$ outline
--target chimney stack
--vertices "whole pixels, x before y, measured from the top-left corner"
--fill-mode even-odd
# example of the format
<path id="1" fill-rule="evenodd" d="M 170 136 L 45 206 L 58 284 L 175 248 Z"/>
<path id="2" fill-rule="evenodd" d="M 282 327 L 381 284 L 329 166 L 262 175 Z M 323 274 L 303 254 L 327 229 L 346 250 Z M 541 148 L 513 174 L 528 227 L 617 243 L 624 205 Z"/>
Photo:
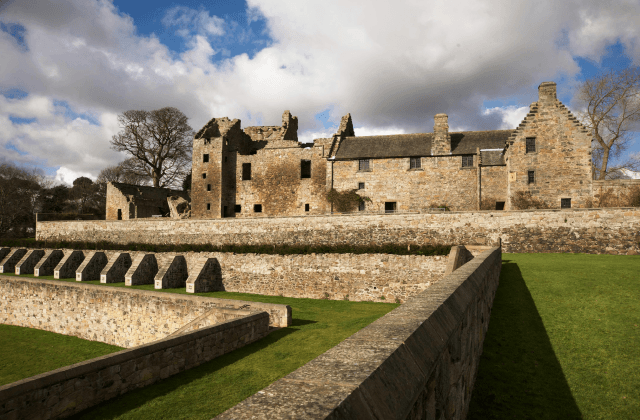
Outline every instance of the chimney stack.
<path id="1" fill-rule="evenodd" d="M 553 103 L 557 101 L 556 90 L 556 82 L 543 82 L 538 86 L 539 94 L 539 103 Z"/>
<path id="2" fill-rule="evenodd" d="M 432 146 L 432 155 L 451 155 L 451 141 L 449 133 L 448 118 L 447 114 L 436 114 L 434 118 L 434 134 Z"/>

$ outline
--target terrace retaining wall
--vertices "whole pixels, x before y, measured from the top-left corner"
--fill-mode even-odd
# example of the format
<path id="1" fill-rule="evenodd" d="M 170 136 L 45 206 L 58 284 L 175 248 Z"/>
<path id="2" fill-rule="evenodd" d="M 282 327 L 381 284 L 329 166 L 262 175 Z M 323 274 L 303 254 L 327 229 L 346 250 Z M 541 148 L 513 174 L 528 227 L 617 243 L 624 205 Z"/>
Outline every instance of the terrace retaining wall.
<path id="1" fill-rule="evenodd" d="M 261 245 L 265 244 L 322 245 L 445 244 L 493 245 L 502 237 L 503 252 L 561 252 L 631 254 L 640 252 L 640 208 L 609 208 L 605 209 L 573 209 L 551 210 L 452 212 L 420 214 L 386 214 L 310 216 L 298 217 L 197 220 L 193 219 L 177 220 L 78 221 L 37 222 L 37 239 L 49 241 L 105 241 L 122 244 L 130 243 L 167 244 Z"/>
<path id="2" fill-rule="evenodd" d="M 55 370 L 6 385 L 0 387 L 0 419 L 52 419 L 68 417 L 92 406 L 138 388 L 146 386 L 206 362 L 266 336 L 269 332 L 269 315 L 265 312 L 256 312 L 239 318 L 184 334 L 86 361 Z"/>
<path id="3" fill-rule="evenodd" d="M 221 420 L 245 418 L 258 419 L 286 419 L 291 418 L 326 419 L 464 419 L 467 413 L 501 270 L 501 249 L 497 247 L 483 252 L 423 292 L 297 370 L 255 394 L 216 418 Z"/>
<path id="4" fill-rule="evenodd" d="M 283 305 L 194 296 L 57 281 L 4 276 L 0 276 L 0 323 L 44 330 L 129 348 L 165 338 L 190 322 L 215 309 L 211 317 L 215 317 L 215 322 L 221 322 L 245 316 L 256 311 L 266 311 L 270 317 L 270 326 L 283 327 L 291 324 L 291 307 Z"/>

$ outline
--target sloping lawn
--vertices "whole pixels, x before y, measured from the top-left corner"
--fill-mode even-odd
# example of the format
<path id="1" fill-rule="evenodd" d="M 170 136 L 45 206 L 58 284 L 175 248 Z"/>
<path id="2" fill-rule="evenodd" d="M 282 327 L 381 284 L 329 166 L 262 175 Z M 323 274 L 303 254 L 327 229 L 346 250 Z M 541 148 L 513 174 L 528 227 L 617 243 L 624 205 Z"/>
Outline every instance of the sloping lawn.
<path id="1" fill-rule="evenodd" d="M 0 324 L 0 386 L 39 374 L 121 350 L 121 347 L 93 341 L 88 341 L 75 337 L 34 329 Z"/>
<path id="2" fill-rule="evenodd" d="M 256 392 L 308 362 L 399 305 L 387 303 L 337 301 L 289 298 L 224 292 L 213 292 L 196 295 L 271 303 L 286 304 L 292 307 L 293 325 L 273 332 L 265 338 L 214 360 L 150 386 L 131 392 L 81 413 L 73 418 L 82 419 L 210 419 L 245 399 Z M 152 285 L 132 286 L 132 288 L 154 290 Z M 185 288 L 162 290 L 167 292 L 185 293 Z M 110 283 L 104 287 L 124 287 L 124 283 Z M 83 283 L 100 284 L 98 280 Z"/>
<path id="3" fill-rule="evenodd" d="M 468 419 L 640 419 L 640 256 L 589 255 L 581 254 L 503 254 L 503 268 L 471 402 Z"/>

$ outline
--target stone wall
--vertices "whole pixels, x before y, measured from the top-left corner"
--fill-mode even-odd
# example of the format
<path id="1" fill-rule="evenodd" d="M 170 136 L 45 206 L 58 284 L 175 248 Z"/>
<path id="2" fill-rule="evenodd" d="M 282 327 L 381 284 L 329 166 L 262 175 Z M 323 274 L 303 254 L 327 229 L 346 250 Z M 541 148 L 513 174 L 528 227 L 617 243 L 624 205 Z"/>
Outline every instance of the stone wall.
<path id="1" fill-rule="evenodd" d="M 168 215 L 170 210 L 168 205 L 167 198 L 173 196 L 178 196 L 190 201 L 188 193 L 182 191 L 165 188 L 158 188 L 111 182 L 107 184 L 106 213 L 106 220 L 126 220 L 140 218 L 150 218 L 155 215 Z"/>
<path id="2" fill-rule="evenodd" d="M 481 196 L 482 210 L 497 210 L 497 202 L 507 203 L 507 172 L 505 166 L 491 166 L 489 167 L 481 167 Z"/>
<path id="3" fill-rule="evenodd" d="M 413 298 L 292 373 L 277 381 L 217 417 L 221 420 L 245 418 L 258 419 L 291 418 L 320 419 L 462 419 L 466 417 L 473 389 L 501 269 L 501 253 L 498 247 L 484 252 L 452 273 L 428 290 Z"/>
<path id="4" fill-rule="evenodd" d="M 452 210 L 468 210 L 477 208 L 477 156 L 474 156 L 474 166 L 462 168 L 462 156 L 430 156 L 421 158 L 422 167 L 418 169 L 410 169 L 410 158 L 370 159 L 370 171 L 358 171 L 359 160 L 336 161 L 333 166 L 333 187 L 339 191 L 357 189 L 360 183 L 364 183 L 364 189 L 357 191 L 372 200 L 365 203 L 365 211 L 376 212 L 385 212 L 385 202 L 396 202 L 397 211 L 419 211 L 445 204 Z"/>
<path id="5" fill-rule="evenodd" d="M 530 111 L 509 139 L 505 157 L 509 176 L 507 209 L 512 209 L 510 202 L 516 192 L 530 192 L 532 196 L 545 202 L 552 208 L 560 208 L 562 198 L 571 199 L 571 207 L 586 207 L 592 195 L 591 186 L 592 171 L 591 162 L 591 134 L 556 97 L 556 83 L 546 82 L 539 85 L 539 100 L 531 105 Z M 535 151 L 526 151 L 526 138 L 535 138 Z M 534 174 L 534 182 L 529 182 L 528 174 L 531 170 Z"/>
<path id="6" fill-rule="evenodd" d="M 633 205 L 633 200 L 640 200 L 640 179 L 618 179 L 614 180 L 593 180 L 593 207 L 621 207 Z"/>
<path id="7" fill-rule="evenodd" d="M 41 222 L 37 224 L 37 239 L 52 241 L 106 241 L 124 244 L 132 242 L 166 244 L 270 244 L 315 245 L 348 244 L 355 245 L 380 245 L 388 243 L 411 244 L 456 244 L 485 245 L 496 244 L 501 237 L 503 252 L 556 252 L 628 254 L 640 252 L 640 234 L 638 227 L 640 220 L 640 209 L 636 208 L 602 209 L 451 212 L 427 214 L 384 214 L 238 219 L 230 220 L 186 220 L 79 221 Z"/>
<path id="8" fill-rule="evenodd" d="M 269 332 L 269 315 L 263 312 L 259 312 L 216 325 L 202 328 L 188 333 L 93 359 L 38 375 L 0 387 L 0 419 L 54 419 L 67 417 L 107 400 L 111 399 L 135 389 L 146 386 L 186 370 L 190 369 L 266 336 Z"/>
<path id="9" fill-rule="evenodd" d="M 190 322 L 215 309 L 217 322 L 243 317 L 257 311 L 270 313 L 272 325 L 278 327 L 290 325 L 291 308 L 285 305 L 248 302 L 127 289 L 47 280 L 0 276 L 0 323 L 44 330 L 129 348 L 165 338 Z"/>

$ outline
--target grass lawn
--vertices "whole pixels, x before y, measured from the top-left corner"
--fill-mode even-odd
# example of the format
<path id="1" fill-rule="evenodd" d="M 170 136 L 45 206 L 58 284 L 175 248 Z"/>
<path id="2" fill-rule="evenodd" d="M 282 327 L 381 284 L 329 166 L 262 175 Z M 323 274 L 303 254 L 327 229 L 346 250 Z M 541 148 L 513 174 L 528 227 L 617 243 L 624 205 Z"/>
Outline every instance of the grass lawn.
<path id="1" fill-rule="evenodd" d="M 0 324 L 0 386 L 55 369 L 118 351 L 123 348 L 103 343 L 84 340 L 79 338 L 35 329 Z"/>
<path id="2" fill-rule="evenodd" d="M 273 332 L 266 338 L 192 369 L 145 388 L 134 391 L 79 414 L 74 419 L 210 419 L 311 360 L 399 305 L 390 303 L 337 301 L 289 298 L 225 292 L 213 292 L 196 295 L 271 303 L 286 304 L 292 307 L 293 325 Z M 162 290 L 177 293 L 186 293 L 184 288 Z M 131 288 L 155 290 L 151 284 Z M 124 287 L 124 283 L 113 283 L 104 286 Z M 100 284 L 98 280 L 83 283 Z M 38 277 L 48 279 L 53 277 Z"/>
<path id="3" fill-rule="evenodd" d="M 503 267 L 472 398 L 468 419 L 640 419 L 640 256 L 565 254 L 503 254 Z"/>

